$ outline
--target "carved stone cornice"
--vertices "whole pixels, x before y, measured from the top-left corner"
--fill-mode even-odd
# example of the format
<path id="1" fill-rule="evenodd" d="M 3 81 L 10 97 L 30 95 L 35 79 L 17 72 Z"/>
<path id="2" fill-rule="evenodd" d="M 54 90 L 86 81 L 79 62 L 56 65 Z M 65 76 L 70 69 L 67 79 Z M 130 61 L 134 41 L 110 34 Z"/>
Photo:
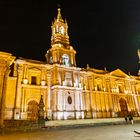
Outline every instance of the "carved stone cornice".
<path id="1" fill-rule="evenodd" d="M 5 64 L 3 65 L 7 64 L 9 66 L 12 64 L 15 59 L 14 55 L 13 57 L 11 53 L 0 52 L 0 64 Z"/>

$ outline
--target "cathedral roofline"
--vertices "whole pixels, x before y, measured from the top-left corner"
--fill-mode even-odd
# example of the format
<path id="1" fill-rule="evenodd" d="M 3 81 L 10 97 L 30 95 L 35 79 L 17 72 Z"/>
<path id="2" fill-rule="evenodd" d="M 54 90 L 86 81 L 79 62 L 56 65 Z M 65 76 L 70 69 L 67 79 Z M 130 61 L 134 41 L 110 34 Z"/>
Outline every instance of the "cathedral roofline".
<path id="1" fill-rule="evenodd" d="M 119 69 L 117 69 L 109 73 L 109 75 L 114 76 L 126 78 L 130 78 L 130 76 L 126 74 L 126 73 Z"/>
<path id="2" fill-rule="evenodd" d="M 71 66 L 67 66 L 59 64 L 53 64 L 52 67 L 54 66 L 55 68 L 55 66 L 60 67 L 65 69 L 74 70 L 80 70 L 81 72 L 81 68 L 79 67 Z"/>
<path id="3" fill-rule="evenodd" d="M 49 49 L 51 50 L 48 50 L 47 53 L 49 53 L 49 51 L 54 50 L 62 49 L 60 50 L 64 51 L 69 52 L 74 52 L 76 55 L 76 51 L 72 48 L 74 47 L 69 45 L 68 48 L 63 48 L 65 47 L 61 44 L 55 44 L 51 46 L 53 47 Z"/>
<path id="4" fill-rule="evenodd" d="M 16 60 L 22 60 L 28 62 L 40 64 L 45 64 L 47 63 L 42 61 L 36 60 L 31 59 L 20 57 Z"/>
<path id="5" fill-rule="evenodd" d="M 7 62 L 9 66 L 10 65 L 14 62 L 14 61 L 16 57 L 14 55 L 13 57 L 11 53 L 9 53 L 0 51 L 0 60 L 3 60 Z"/>
<path id="6" fill-rule="evenodd" d="M 92 72 L 99 74 L 105 74 L 109 73 L 106 69 L 106 67 L 104 70 L 100 69 L 97 69 L 89 67 L 89 65 L 88 63 L 86 68 L 82 68 L 82 71 L 86 71 L 87 73 L 87 71 Z"/>

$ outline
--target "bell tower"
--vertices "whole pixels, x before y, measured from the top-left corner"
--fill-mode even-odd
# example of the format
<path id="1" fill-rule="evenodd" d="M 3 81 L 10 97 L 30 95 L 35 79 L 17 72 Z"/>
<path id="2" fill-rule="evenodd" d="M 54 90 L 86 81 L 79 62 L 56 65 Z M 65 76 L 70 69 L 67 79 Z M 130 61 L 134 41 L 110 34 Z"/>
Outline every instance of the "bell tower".
<path id="1" fill-rule="evenodd" d="M 52 28 L 51 26 L 52 30 L 51 43 L 52 46 L 56 44 L 61 44 L 64 46 L 62 47 L 69 48 L 69 43 L 68 28 L 67 22 L 65 19 L 65 22 L 62 18 L 61 14 L 60 10 L 61 12 L 60 8 L 58 8 L 58 12 L 57 19 L 54 19 L 54 23 L 52 23 Z"/>
<path id="2" fill-rule="evenodd" d="M 51 29 L 52 27 L 51 43 L 51 47 L 47 52 L 45 56 L 46 56 L 47 63 L 52 64 L 59 64 L 67 66 L 76 66 L 75 56 L 76 52 L 70 44 L 69 40 L 68 31 L 68 25 L 66 20 L 63 20 L 62 16 L 61 15 L 61 10 L 59 7 L 58 10 L 57 17 L 52 24 Z"/>

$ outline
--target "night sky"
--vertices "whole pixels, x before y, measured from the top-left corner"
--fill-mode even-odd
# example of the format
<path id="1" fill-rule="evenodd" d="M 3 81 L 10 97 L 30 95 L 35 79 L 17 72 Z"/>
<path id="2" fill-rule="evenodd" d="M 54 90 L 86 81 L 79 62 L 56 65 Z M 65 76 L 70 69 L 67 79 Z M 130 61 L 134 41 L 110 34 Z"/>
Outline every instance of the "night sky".
<path id="1" fill-rule="evenodd" d="M 70 39 L 70 43 L 77 52 L 76 57 L 78 67 L 86 67 L 87 63 L 91 67 L 98 69 L 104 69 L 105 66 L 108 71 L 112 71 L 119 68 L 126 73 L 130 72 L 133 75 L 137 75 L 139 67 L 138 61 L 137 50 L 139 48 L 140 40 L 140 0 L 92 0 L 82 1 L 62 0 L 58 1 L 50 0 L 8 0 L 0 0 L 0 51 L 3 51 L 11 53 L 18 58 L 20 56 L 26 58 L 38 60 L 45 61 L 45 55 L 47 51 L 50 47 L 51 41 L 51 24 L 54 19 L 57 15 L 57 8 L 61 6 L 61 12 L 63 19 L 67 19 L 68 25 L 69 27 L 68 32 Z"/>

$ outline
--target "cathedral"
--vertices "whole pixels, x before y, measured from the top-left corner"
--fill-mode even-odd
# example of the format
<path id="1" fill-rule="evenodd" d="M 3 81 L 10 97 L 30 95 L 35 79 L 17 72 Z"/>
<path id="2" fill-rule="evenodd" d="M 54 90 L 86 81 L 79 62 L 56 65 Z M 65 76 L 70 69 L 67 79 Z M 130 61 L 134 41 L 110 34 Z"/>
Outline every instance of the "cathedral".
<path id="1" fill-rule="evenodd" d="M 1 126 L 4 120 L 38 120 L 39 103 L 42 98 L 44 105 L 44 118 L 48 117 L 47 118 L 51 120 L 83 119 L 104 118 L 123 117 L 129 114 L 136 116 L 140 116 L 140 80 L 139 76 L 134 76 L 126 74 L 122 70 L 118 69 L 110 72 L 105 69 L 101 70 L 89 67 L 89 65 L 85 68 L 76 67 L 76 52 L 70 44 L 68 32 L 68 26 L 67 21 L 62 18 L 60 8 L 58 8 L 57 16 L 54 20 L 51 27 L 52 31 L 51 38 L 51 45 L 50 49 L 46 53 L 46 62 L 23 58 L 16 59 L 16 57 L 9 53 L 4 52 L 0 52 L 0 122 Z M 10 70 L 12 65 L 13 67 L 12 76 L 8 74 L 12 71 Z"/>

